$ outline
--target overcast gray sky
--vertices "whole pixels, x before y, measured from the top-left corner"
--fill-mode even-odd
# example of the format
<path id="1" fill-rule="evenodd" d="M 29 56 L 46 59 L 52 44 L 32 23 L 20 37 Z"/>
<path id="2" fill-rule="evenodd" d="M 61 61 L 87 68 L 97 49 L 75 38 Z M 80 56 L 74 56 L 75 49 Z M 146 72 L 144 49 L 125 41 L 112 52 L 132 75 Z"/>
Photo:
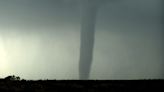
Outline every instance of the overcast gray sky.
<path id="1" fill-rule="evenodd" d="M 81 16 L 82 15 L 81 10 L 84 5 L 82 4 L 83 0 L 0 0 L 0 77 L 4 77 L 8 75 L 14 74 L 26 79 L 78 79 L 79 75 L 78 74 L 79 53 L 80 47 L 80 38 Z M 161 0 L 119 0 L 106 3 L 100 7 L 97 15 L 94 51 L 93 60 L 90 79 L 132 79 L 155 78 L 164 78 L 163 71 L 163 67 L 164 63 L 162 60 L 162 30 L 162 26 L 160 22 L 162 14 L 161 11 Z"/>

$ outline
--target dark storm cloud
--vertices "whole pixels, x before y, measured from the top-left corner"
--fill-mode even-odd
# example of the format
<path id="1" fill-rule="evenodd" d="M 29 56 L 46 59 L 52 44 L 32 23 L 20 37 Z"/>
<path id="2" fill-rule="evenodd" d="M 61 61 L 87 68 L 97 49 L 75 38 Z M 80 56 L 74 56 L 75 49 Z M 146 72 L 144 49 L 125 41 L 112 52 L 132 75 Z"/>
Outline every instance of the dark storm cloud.
<path id="1" fill-rule="evenodd" d="M 66 4 L 60 2 L 60 0 L 47 0 L 49 1 L 41 0 L 5 0 L 1 0 L 1 4 L 0 8 L 2 15 L 1 13 L 1 18 L 2 22 L 1 23 L 1 27 L 16 27 L 16 26 L 20 28 L 24 27 L 25 28 L 29 28 L 46 27 L 51 27 L 55 26 L 68 25 L 73 22 L 78 22 L 79 20 L 79 14 L 77 10 L 75 11 L 71 10 L 71 7 Z"/>

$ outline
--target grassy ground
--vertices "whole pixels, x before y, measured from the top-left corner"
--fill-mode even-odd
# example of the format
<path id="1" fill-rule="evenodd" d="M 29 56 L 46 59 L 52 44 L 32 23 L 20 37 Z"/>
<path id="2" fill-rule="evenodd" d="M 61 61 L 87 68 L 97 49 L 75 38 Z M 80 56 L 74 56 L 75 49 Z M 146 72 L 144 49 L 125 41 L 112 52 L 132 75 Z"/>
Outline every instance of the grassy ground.
<path id="1" fill-rule="evenodd" d="M 7 80 L 1 79 L 0 82 L 0 92 L 55 92 L 68 91 L 73 92 L 71 91 L 82 92 L 125 92 L 130 91 L 128 92 L 139 91 L 137 92 L 143 91 L 147 91 L 149 90 L 157 92 L 164 92 L 164 91 L 162 91 L 164 87 L 164 83 L 163 80 L 126 80 L 127 81 L 119 80 L 87 80 L 89 81 L 81 80 L 43 80 L 34 81 L 26 80 Z"/>

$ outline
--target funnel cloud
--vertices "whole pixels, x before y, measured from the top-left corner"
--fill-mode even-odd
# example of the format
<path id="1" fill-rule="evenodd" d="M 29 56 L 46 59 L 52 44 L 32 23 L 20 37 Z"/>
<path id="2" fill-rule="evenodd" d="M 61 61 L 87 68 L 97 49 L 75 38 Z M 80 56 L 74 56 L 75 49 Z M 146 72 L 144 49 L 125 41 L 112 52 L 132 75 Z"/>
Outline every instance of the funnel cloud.
<path id="1" fill-rule="evenodd" d="M 162 0 L 106 0 L 107 2 L 100 0 L 0 0 L 0 41 L 0 78 L 3 78 L 9 75 L 15 75 L 25 79 L 64 79 L 91 79 L 108 80 L 119 79 L 164 79 L 163 44 L 163 20 L 163 5 Z M 85 1 L 92 1 L 92 3 L 87 2 Z"/>

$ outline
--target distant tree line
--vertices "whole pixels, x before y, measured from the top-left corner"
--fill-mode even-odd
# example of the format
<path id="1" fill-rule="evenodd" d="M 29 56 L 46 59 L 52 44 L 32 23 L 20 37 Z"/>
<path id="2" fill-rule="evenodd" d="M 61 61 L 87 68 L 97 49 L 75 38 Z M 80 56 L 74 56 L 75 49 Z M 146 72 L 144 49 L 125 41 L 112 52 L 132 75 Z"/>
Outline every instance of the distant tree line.
<path id="1" fill-rule="evenodd" d="M 8 76 L 3 79 L 7 80 L 14 81 L 19 81 L 20 79 L 20 77 L 19 76 L 11 75 L 12 76 Z"/>

